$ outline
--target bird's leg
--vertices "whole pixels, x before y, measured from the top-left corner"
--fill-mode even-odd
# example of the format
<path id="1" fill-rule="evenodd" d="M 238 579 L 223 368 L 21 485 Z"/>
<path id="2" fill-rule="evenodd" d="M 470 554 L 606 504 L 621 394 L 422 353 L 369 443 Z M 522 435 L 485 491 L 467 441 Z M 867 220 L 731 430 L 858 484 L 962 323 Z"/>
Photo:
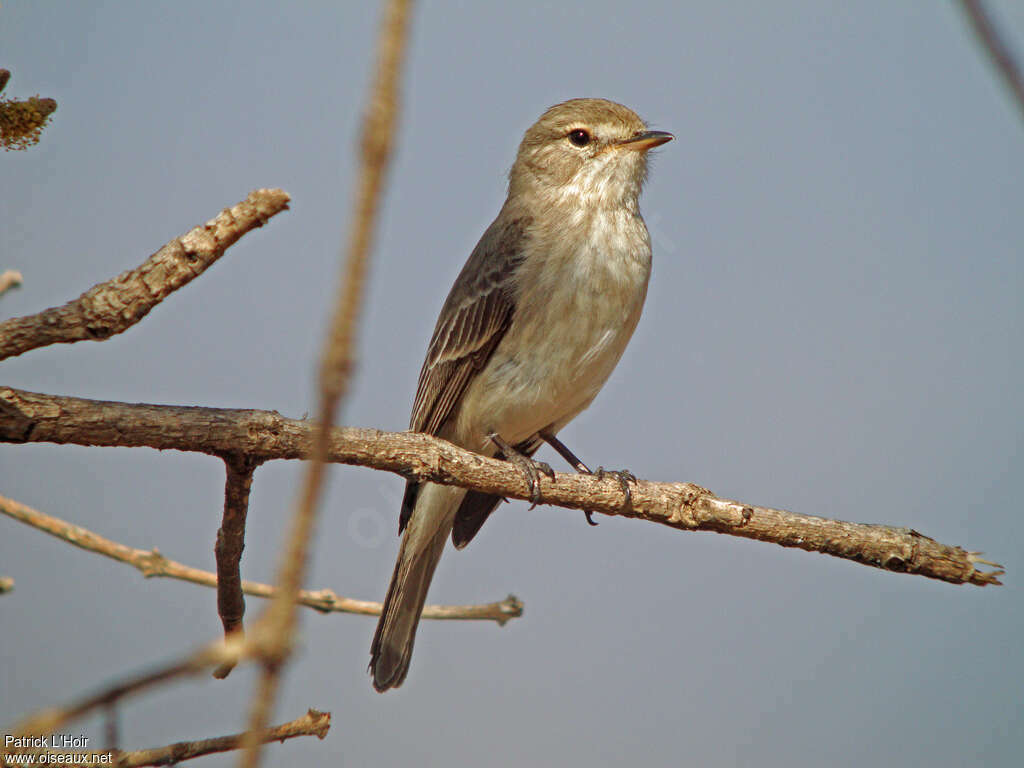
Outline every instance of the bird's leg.
<path id="1" fill-rule="evenodd" d="M 553 448 L 554 448 L 559 455 L 575 468 L 578 473 L 583 474 L 593 474 L 593 472 L 566 446 L 552 434 L 542 431 L 538 435 Z"/>
<path id="2" fill-rule="evenodd" d="M 536 460 L 524 454 L 508 443 L 496 433 L 492 433 L 487 436 L 498 448 L 506 460 L 516 465 L 525 475 L 530 492 L 531 510 L 541 501 L 539 477 L 540 472 L 554 480 L 556 475 L 550 465 L 545 462 Z"/>
<path id="3" fill-rule="evenodd" d="M 553 435 L 544 431 L 537 433 L 546 442 L 580 473 L 593 475 L 600 480 L 607 476 L 614 476 L 618 480 L 624 495 L 623 510 L 629 510 L 632 506 L 632 496 L 629 483 L 637 483 L 637 477 L 628 470 L 606 470 L 599 466 L 596 472 L 591 471 L 572 451 Z M 584 510 L 587 521 L 590 525 L 598 525 L 592 518 L 592 512 Z"/>

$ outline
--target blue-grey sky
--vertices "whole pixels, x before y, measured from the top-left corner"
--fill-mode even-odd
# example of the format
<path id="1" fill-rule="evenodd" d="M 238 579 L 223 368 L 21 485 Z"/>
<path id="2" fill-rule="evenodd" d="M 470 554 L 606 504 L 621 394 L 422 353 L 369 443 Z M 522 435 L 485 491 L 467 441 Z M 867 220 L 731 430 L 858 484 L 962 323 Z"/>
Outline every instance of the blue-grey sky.
<path id="1" fill-rule="evenodd" d="M 678 139 L 657 151 L 642 203 L 654 240 L 655 266 L 645 314 L 628 351 L 600 397 L 562 435 L 584 460 L 658 480 L 691 480 L 733 499 L 843 519 L 899 525 L 985 553 L 1009 567 L 1004 588 L 957 587 L 743 540 L 606 518 L 592 530 L 579 512 L 506 504 L 466 551 L 445 553 L 430 601 L 459 604 L 519 595 L 526 615 L 508 625 L 423 622 L 407 684 L 381 697 L 365 673 L 374 618 L 306 613 L 274 721 L 295 718 L 311 706 L 334 713 L 330 736 L 270 747 L 268 765 L 679 765 L 707 766 L 1017 765 L 1024 746 L 1022 435 L 1024 204 L 1024 122 L 953 2 L 562 3 L 432 2 L 415 8 L 397 152 L 382 212 L 359 343 L 358 369 L 344 422 L 403 430 L 435 315 L 463 261 L 498 209 L 521 132 L 550 104 L 579 95 L 620 100 Z M 5 95 L 55 97 L 60 107 L 37 148 L 0 157 L 0 268 L 20 269 L 26 285 L 0 299 L 0 316 L 24 315 L 78 296 L 259 187 L 284 187 L 292 208 L 234 246 L 222 260 L 127 333 L 105 342 L 43 348 L 2 364 L 2 383 L 43 392 L 128 401 L 275 409 L 294 417 L 313 409 L 313 367 L 334 290 L 351 197 L 357 132 L 370 72 L 379 11 L 371 3 L 5 2 L 0 7 L 0 64 L 14 73 Z M 0 519 L 0 574 L 16 578 L 16 591 L 0 599 L 0 724 L 187 651 L 219 633 L 213 590 L 157 579 Z M 211 570 L 224 473 L 216 459 L 156 451 L 0 445 L 0 493 L 123 542 Z M 335 467 L 314 546 L 309 585 L 364 599 L 382 599 L 395 557 L 400 478 L 363 469 Z M 253 677 L 241 668 L 224 681 L 192 680 L 137 699 L 122 711 L 123 747 L 146 747 L 242 730 Z M 260 468 L 254 484 L 243 576 L 271 581 L 301 466 L 280 461 Z M 1014 48 L 1024 57 L 1024 11 L 1018 2 L 989 2 Z M 71 727 L 101 743 L 99 720 Z"/>

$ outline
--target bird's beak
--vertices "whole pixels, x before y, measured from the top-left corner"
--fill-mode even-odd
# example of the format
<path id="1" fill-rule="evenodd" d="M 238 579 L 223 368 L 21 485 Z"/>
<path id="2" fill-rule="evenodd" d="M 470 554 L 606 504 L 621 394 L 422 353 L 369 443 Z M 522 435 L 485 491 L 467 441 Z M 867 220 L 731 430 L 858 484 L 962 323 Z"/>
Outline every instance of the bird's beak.
<path id="1" fill-rule="evenodd" d="M 645 131 L 639 133 L 628 139 L 618 142 L 619 148 L 641 151 L 646 151 L 650 149 L 661 145 L 674 139 L 673 134 L 661 131 Z"/>

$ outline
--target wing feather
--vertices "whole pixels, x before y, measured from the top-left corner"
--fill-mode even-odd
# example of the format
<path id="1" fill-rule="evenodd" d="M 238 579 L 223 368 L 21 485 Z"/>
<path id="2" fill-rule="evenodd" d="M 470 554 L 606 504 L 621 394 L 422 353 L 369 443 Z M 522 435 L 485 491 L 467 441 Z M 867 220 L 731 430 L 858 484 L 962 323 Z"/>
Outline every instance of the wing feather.
<path id="1" fill-rule="evenodd" d="M 409 429 L 436 435 L 452 413 L 456 403 L 475 373 L 483 367 L 510 325 L 515 309 L 515 298 L 511 278 L 522 257 L 521 239 L 527 223 L 524 219 L 516 219 L 506 224 L 499 224 L 501 216 L 483 236 L 457 279 L 440 315 L 421 371 Z"/>
<path id="2" fill-rule="evenodd" d="M 438 319 L 420 375 L 410 422 L 410 430 L 437 435 L 455 411 L 458 402 L 476 373 L 483 368 L 510 325 L 515 311 L 514 271 L 523 258 L 522 240 L 529 223 L 527 219 L 499 216 L 480 240 L 453 286 Z M 409 480 L 405 491 L 399 521 L 399 531 L 403 531 L 414 510 L 420 483 Z"/>

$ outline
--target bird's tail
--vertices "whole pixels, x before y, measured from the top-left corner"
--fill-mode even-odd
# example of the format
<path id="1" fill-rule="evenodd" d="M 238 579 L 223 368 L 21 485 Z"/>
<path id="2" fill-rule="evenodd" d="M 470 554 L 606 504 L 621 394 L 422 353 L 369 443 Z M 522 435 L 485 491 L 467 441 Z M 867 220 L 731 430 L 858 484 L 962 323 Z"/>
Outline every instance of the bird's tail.
<path id="1" fill-rule="evenodd" d="M 414 511 L 408 523 L 401 543 L 395 568 L 372 644 L 370 668 L 375 690 L 382 692 L 402 684 L 408 672 L 416 631 L 430 584 L 453 524 L 455 512 L 465 491 L 457 488 L 428 484 L 420 488 Z"/>

